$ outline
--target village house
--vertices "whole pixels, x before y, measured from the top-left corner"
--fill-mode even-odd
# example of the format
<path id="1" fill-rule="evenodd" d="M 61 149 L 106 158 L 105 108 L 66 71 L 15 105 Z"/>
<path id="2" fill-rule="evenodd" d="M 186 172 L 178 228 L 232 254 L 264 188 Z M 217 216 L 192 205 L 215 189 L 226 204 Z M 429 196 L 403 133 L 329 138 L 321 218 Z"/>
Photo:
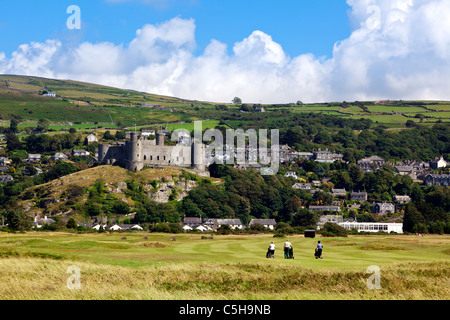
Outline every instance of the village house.
<path id="1" fill-rule="evenodd" d="M 309 152 L 297 152 L 297 154 L 296 154 L 299 159 L 302 159 L 309 160 L 313 159 L 314 155 L 313 153 Z"/>
<path id="2" fill-rule="evenodd" d="M 217 229 L 222 226 L 227 225 L 232 229 L 243 229 L 244 227 L 240 219 L 217 219 L 215 222 L 215 229 Z"/>
<path id="3" fill-rule="evenodd" d="M 313 180 L 312 183 L 313 186 L 318 187 L 322 184 L 320 180 Z"/>
<path id="4" fill-rule="evenodd" d="M 68 160 L 68 156 L 66 154 L 62 153 L 55 153 L 55 154 L 51 156 L 51 159 L 56 161 L 57 160 Z"/>
<path id="5" fill-rule="evenodd" d="M 6 183 L 4 182 L 14 181 L 14 178 L 10 175 L 0 175 L 0 183 Z"/>
<path id="6" fill-rule="evenodd" d="M 96 135 L 92 134 L 88 134 L 90 135 L 86 136 L 85 140 L 85 144 L 89 144 L 91 143 L 98 142 L 98 137 L 97 139 Z"/>
<path id="7" fill-rule="evenodd" d="M 343 197 L 347 196 L 347 191 L 344 189 L 336 189 L 332 188 L 331 193 L 332 196 L 335 197 Z"/>
<path id="8" fill-rule="evenodd" d="M 106 226 L 106 229 L 114 231 L 126 231 L 135 230 L 142 231 L 143 229 L 140 225 L 134 224 L 110 224 Z"/>
<path id="9" fill-rule="evenodd" d="M 0 166 L 10 165 L 11 161 L 6 157 L 0 157 Z"/>
<path id="10" fill-rule="evenodd" d="M 185 226 L 188 226 L 192 228 L 192 229 L 196 228 L 202 224 L 202 218 L 200 217 L 184 217 L 184 221 L 183 222 Z"/>
<path id="11" fill-rule="evenodd" d="M 372 156 L 359 160 L 357 163 L 358 167 L 364 171 L 365 172 L 375 171 L 385 164 L 385 160 L 377 156 Z"/>
<path id="12" fill-rule="evenodd" d="M 375 213 L 377 214 L 384 215 L 388 213 L 394 213 L 395 211 L 395 205 L 391 203 L 373 203 L 371 206 L 371 213 Z"/>
<path id="13" fill-rule="evenodd" d="M 50 218 L 47 218 L 47 216 L 44 216 L 44 218 L 38 219 L 36 215 L 32 224 L 33 227 L 36 228 L 41 228 L 46 225 L 50 225 L 56 222 L 56 221 Z"/>
<path id="14" fill-rule="evenodd" d="M 337 223 L 343 222 L 343 216 L 341 215 L 321 215 L 317 224 L 319 231 L 323 226 L 324 224 L 328 222 L 334 223 L 338 224 Z"/>
<path id="15" fill-rule="evenodd" d="M 394 201 L 395 201 L 401 204 L 410 202 L 411 201 L 410 196 L 406 195 L 395 195 L 394 197 Z"/>
<path id="16" fill-rule="evenodd" d="M 442 155 L 440 158 L 432 159 L 434 160 L 430 161 L 430 167 L 435 170 L 441 168 L 445 168 L 447 165 L 448 163 L 444 159 Z"/>
<path id="17" fill-rule="evenodd" d="M 84 150 L 79 150 L 75 149 L 72 151 L 72 155 L 75 156 L 90 156 L 90 153 L 88 151 Z"/>
<path id="18" fill-rule="evenodd" d="M 337 161 L 342 161 L 343 157 L 343 155 L 330 152 L 328 149 L 324 150 L 317 150 L 313 151 L 313 159 L 317 162 L 327 163 L 331 163 Z"/>
<path id="19" fill-rule="evenodd" d="M 150 135 L 156 136 L 156 131 L 151 129 L 145 129 L 141 131 L 141 135 L 145 137 L 147 137 L 152 136 Z"/>
<path id="20" fill-rule="evenodd" d="M 276 225 L 276 223 L 275 219 L 251 219 L 249 226 L 250 227 L 255 224 L 259 224 L 271 230 L 274 230 Z"/>
<path id="21" fill-rule="evenodd" d="M 26 162 L 30 163 L 37 162 L 41 161 L 41 154 L 29 154 L 27 159 Z"/>
<path id="22" fill-rule="evenodd" d="M 406 175 L 410 176 L 413 180 L 417 179 L 417 176 L 416 171 L 413 166 L 394 166 L 396 173 L 400 175 Z"/>
<path id="23" fill-rule="evenodd" d="M 308 209 L 311 211 L 329 211 L 340 212 L 341 210 L 339 206 L 335 206 L 317 205 L 310 205 Z"/>
<path id="24" fill-rule="evenodd" d="M 351 195 L 351 201 L 360 201 L 362 202 L 367 201 L 368 196 L 367 192 L 352 192 Z"/>
<path id="25" fill-rule="evenodd" d="M 450 186 L 450 174 L 427 174 L 426 176 L 425 174 L 424 181 L 425 185 L 430 186 L 434 185 L 437 186 Z"/>
<path id="26" fill-rule="evenodd" d="M 294 177 L 292 178 L 298 179 L 298 177 L 294 171 L 290 171 L 288 172 L 283 176 L 288 177 Z"/>
<path id="27" fill-rule="evenodd" d="M 312 185 L 309 183 L 295 183 L 292 187 L 292 188 L 302 190 L 310 190 L 312 189 Z"/>

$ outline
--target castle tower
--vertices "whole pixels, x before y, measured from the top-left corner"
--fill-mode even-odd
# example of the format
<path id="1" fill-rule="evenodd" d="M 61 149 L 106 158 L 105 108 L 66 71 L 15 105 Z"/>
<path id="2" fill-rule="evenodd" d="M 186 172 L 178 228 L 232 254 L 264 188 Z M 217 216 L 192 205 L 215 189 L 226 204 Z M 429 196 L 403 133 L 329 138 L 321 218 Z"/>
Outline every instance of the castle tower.
<path id="1" fill-rule="evenodd" d="M 99 144 L 98 147 L 98 162 L 100 163 L 104 162 L 105 159 L 107 155 L 110 145 L 106 144 Z"/>
<path id="2" fill-rule="evenodd" d="M 164 140 L 165 136 L 164 133 L 158 132 L 156 136 L 156 145 L 160 146 L 164 146 Z"/>
<path id="3" fill-rule="evenodd" d="M 195 138 L 193 143 L 191 147 L 192 151 L 192 163 L 195 168 L 196 169 L 200 171 L 205 171 L 205 145 L 199 141 L 198 142 Z"/>
<path id="4" fill-rule="evenodd" d="M 139 171 L 143 168 L 142 153 L 142 141 L 139 136 L 137 132 L 131 132 L 130 135 L 130 140 L 127 145 L 127 160 L 126 167 L 128 170 L 135 171 Z"/>

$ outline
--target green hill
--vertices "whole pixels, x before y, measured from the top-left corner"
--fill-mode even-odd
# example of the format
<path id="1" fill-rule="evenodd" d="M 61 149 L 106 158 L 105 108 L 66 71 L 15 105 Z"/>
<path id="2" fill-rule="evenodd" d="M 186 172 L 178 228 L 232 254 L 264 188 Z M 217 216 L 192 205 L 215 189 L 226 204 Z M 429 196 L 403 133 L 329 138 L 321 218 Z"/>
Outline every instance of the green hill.
<path id="1" fill-rule="evenodd" d="M 376 125 L 394 128 L 404 128 L 407 121 L 425 124 L 450 121 L 450 102 L 442 101 L 371 101 L 339 102 L 304 104 L 280 104 L 262 105 L 267 112 L 256 114 L 253 104 L 236 105 L 197 101 L 159 95 L 70 80 L 60 80 L 18 75 L 0 75 L 0 120 L 9 121 L 14 115 L 26 120 L 37 121 L 44 118 L 53 122 L 90 123 L 108 124 L 113 127 L 117 125 L 128 127 L 135 126 L 149 126 L 157 124 L 176 124 L 201 120 L 225 121 L 233 126 L 238 122 L 241 126 L 263 120 L 270 116 L 275 122 L 291 114 L 302 116 L 309 113 L 320 113 L 326 116 L 334 116 L 353 119 L 369 119 Z M 56 97 L 44 96 L 48 92 L 56 93 Z M 240 112 L 240 108 L 247 113 Z"/>

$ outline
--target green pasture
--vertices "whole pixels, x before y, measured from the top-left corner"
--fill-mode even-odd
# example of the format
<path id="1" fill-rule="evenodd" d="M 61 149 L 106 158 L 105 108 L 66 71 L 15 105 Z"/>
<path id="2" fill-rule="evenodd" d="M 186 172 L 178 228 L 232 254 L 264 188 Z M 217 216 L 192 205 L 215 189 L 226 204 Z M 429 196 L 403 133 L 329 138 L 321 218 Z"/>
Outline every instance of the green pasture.
<path id="1" fill-rule="evenodd" d="M 220 263 L 234 262 L 249 263 L 270 263 L 309 266 L 319 268 L 356 269 L 375 264 L 380 266 L 404 262 L 416 262 L 449 261 L 450 247 L 450 236 L 421 237 L 397 235 L 387 236 L 350 236 L 346 238 L 305 238 L 301 236 L 294 236 L 286 238 L 275 238 L 270 235 L 215 236 L 211 239 L 202 239 L 202 234 L 180 234 L 174 235 L 164 234 L 130 233 L 80 234 L 35 232 L 24 234 L 1 234 L 0 239 L 0 256 L 6 252 L 13 251 L 25 255 L 31 253 L 51 256 L 63 259 L 80 260 L 105 264 L 139 267 L 164 264 L 215 262 Z M 287 238 L 293 244 L 295 260 L 283 260 L 282 245 Z M 319 239 L 324 245 L 324 260 L 314 260 L 313 251 Z M 266 259 L 265 254 L 271 240 L 276 244 L 275 259 Z"/>
<path id="2" fill-rule="evenodd" d="M 212 239 L 202 239 L 202 234 L 156 234 L 143 232 L 90 234 L 32 232 L 24 234 L 0 234 L 0 295 L 4 300 L 43 299 L 108 300 L 173 299 L 195 300 L 212 299 L 290 300 L 305 299 L 397 299 L 401 300 L 426 299 L 450 299 L 450 236 L 427 236 L 423 237 L 396 235 L 350 236 L 346 238 L 306 238 L 302 236 L 293 236 L 288 238 L 293 245 L 295 259 L 283 259 L 282 246 L 286 238 L 275 238 L 270 235 L 234 235 L 224 236 L 214 235 Z M 78 290 L 69 290 L 66 284 L 70 275 L 67 270 L 72 266 L 79 267 L 82 287 Z M 368 287 L 369 276 L 368 269 L 375 266 L 380 270 L 381 287 L 375 290 Z M 318 239 L 324 244 L 324 259 L 314 259 L 313 254 Z M 265 256 L 270 241 L 276 244 L 275 258 L 268 260 Z"/>

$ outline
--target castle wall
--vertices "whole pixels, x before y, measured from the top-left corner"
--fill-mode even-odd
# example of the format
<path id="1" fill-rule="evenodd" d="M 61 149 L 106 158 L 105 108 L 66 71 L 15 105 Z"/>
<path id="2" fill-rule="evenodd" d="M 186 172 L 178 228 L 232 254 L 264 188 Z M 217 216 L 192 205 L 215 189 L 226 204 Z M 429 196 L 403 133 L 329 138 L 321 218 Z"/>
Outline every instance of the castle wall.
<path id="1" fill-rule="evenodd" d="M 188 146 L 179 145 L 173 146 L 165 146 L 161 136 L 156 140 L 148 140 L 143 137 L 139 136 L 135 133 L 131 133 L 130 140 L 121 146 L 99 145 L 98 151 L 99 163 L 112 164 L 117 161 L 125 166 L 128 170 L 137 171 L 141 170 L 145 166 L 170 166 L 189 167 L 194 166 L 194 158 L 199 164 L 195 165 L 196 170 L 205 171 L 205 164 L 204 153 L 205 149 L 203 144 Z"/>

